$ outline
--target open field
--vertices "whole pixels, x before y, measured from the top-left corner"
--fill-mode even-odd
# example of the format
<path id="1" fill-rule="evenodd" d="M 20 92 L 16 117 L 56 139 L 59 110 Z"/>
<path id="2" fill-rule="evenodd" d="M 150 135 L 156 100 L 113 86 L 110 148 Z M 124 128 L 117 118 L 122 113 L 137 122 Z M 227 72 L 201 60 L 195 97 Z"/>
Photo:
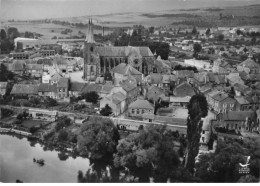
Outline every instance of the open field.
<path id="1" fill-rule="evenodd" d="M 22 22 L 7 22 L 3 24 L 5 25 L 3 26 L 10 27 L 15 27 L 19 30 L 18 31 L 23 33 L 27 31 L 31 32 L 35 32 L 44 35 L 40 38 L 45 39 L 50 39 L 55 36 L 59 38 L 64 38 L 74 36 L 80 36 L 79 31 L 82 33 L 86 33 L 87 32 L 87 28 L 78 28 L 70 26 L 65 26 L 49 23 L 42 23 Z M 66 29 L 71 29 L 72 31 L 71 33 L 65 34 L 61 34 L 61 31 L 63 31 Z M 96 34 L 102 33 L 102 30 L 95 30 L 95 34 Z M 105 34 L 107 34 L 111 32 L 112 31 L 109 31 L 105 30 Z"/>
<path id="2" fill-rule="evenodd" d="M 161 26 L 170 25 L 173 23 L 180 23 L 184 21 L 191 21 L 196 20 L 215 23 L 217 27 L 218 26 L 234 26 L 237 24 L 238 26 L 245 25 L 260 25 L 260 5 L 252 5 L 248 6 L 245 6 L 217 8 L 214 7 L 208 8 L 184 9 L 174 10 L 156 11 L 148 13 L 138 12 L 119 13 L 99 15 L 93 16 L 94 23 L 105 26 L 130 26 L 140 24 L 147 26 Z M 64 18 L 60 19 L 60 20 L 72 22 L 78 22 L 87 23 L 89 16 L 80 16 L 82 17 Z M 219 21 L 219 16 L 221 12 L 223 16 L 235 15 L 235 19 L 229 20 L 225 20 Z"/>
<path id="3" fill-rule="evenodd" d="M 200 27 L 225 26 L 249 26 L 260 27 L 260 5 L 252 5 L 248 6 L 232 7 L 220 8 L 207 8 L 185 9 L 174 10 L 156 11 L 148 13 L 140 12 L 136 12 L 120 13 L 97 15 L 93 16 L 93 23 L 97 25 L 108 27 L 123 27 L 141 24 L 148 27 L 151 26 L 170 26 L 176 28 L 182 26 L 189 27 L 196 26 Z M 2 26 L 7 26 L 14 27 L 18 28 L 19 32 L 24 32 L 28 31 L 43 34 L 42 39 L 50 39 L 55 36 L 59 38 L 64 38 L 74 36 L 81 36 L 80 32 L 85 34 L 88 28 L 78 28 L 70 26 L 65 26 L 49 23 L 16 22 L 5 22 Z M 73 23 L 82 23 L 87 24 L 88 22 L 89 16 L 82 16 L 78 17 L 74 17 L 54 19 L 52 20 L 66 21 Z M 232 19 L 224 19 L 220 20 L 220 13 L 224 16 L 229 16 L 233 15 L 235 17 Z M 62 34 L 60 33 L 66 29 L 71 29 L 73 32 L 66 34 Z M 102 31 L 95 29 L 96 34 L 102 33 Z M 105 29 L 105 34 L 111 33 L 111 31 Z"/>

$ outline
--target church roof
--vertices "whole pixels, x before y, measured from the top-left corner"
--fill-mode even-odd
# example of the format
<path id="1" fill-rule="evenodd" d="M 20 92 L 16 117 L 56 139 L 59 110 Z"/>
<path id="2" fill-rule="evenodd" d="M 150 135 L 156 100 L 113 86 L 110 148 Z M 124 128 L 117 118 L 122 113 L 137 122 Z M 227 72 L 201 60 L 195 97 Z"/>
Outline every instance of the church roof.
<path id="1" fill-rule="evenodd" d="M 92 20 L 89 20 L 88 29 L 88 31 L 86 35 L 86 42 L 89 43 L 95 43 L 94 37 L 93 28 Z"/>
<path id="2" fill-rule="evenodd" d="M 149 47 L 136 47 L 128 46 L 120 47 L 102 46 L 98 46 L 100 47 L 96 47 L 95 50 L 100 56 L 113 57 L 128 57 L 130 54 L 135 53 L 139 56 L 142 57 L 153 57 L 153 55 Z"/>

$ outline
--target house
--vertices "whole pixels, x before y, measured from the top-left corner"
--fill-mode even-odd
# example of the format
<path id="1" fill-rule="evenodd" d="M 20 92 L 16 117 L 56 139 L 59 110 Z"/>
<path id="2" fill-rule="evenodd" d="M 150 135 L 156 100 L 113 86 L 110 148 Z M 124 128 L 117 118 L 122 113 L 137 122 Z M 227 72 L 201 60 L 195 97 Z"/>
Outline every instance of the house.
<path id="1" fill-rule="evenodd" d="M 192 70 L 175 70 L 174 72 L 173 70 L 173 75 L 174 73 L 177 77 L 178 78 L 186 78 L 187 79 L 195 77 L 194 76 L 194 71 Z"/>
<path id="2" fill-rule="evenodd" d="M 142 118 L 142 115 L 146 113 L 147 114 L 153 114 L 154 112 L 154 107 L 149 101 L 140 99 L 137 99 L 137 100 L 131 103 L 128 107 L 128 116 L 133 117 L 137 117 Z"/>
<path id="3" fill-rule="evenodd" d="M 57 87 L 58 99 L 63 99 L 68 97 L 69 93 L 69 78 L 63 78 L 63 77 L 59 79 L 57 83 Z"/>
<path id="4" fill-rule="evenodd" d="M 138 86 L 137 86 L 135 82 L 131 82 L 131 80 L 125 80 L 121 82 L 120 81 L 120 85 L 123 89 L 124 90 L 125 90 L 127 98 L 126 101 L 127 105 L 128 105 L 137 99 L 137 95 L 138 96 L 140 91 Z"/>
<path id="5" fill-rule="evenodd" d="M 194 89 L 191 86 L 191 85 L 186 82 L 183 82 L 183 83 L 175 87 L 175 88 L 173 92 L 174 96 L 179 97 L 188 97 L 186 96 L 193 97 L 191 96 L 195 95 Z"/>
<path id="6" fill-rule="evenodd" d="M 239 132 L 243 134 L 245 132 L 247 132 L 258 131 L 257 116 L 255 111 L 230 111 L 226 113 L 221 113 L 218 115 L 216 120 L 213 120 L 212 127 L 217 128 L 215 127 L 224 128 L 229 131 L 233 130 L 238 133 Z"/>
<path id="7" fill-rule="evenodd" d="M 118 65 L 112 69 L 111 68 L 111 72 L 113 72 L 113 76 L 116 82 L 120 82 L 120 81 L 124 80 L 130 75 L 134 77 L 136 79 L 137 83 L 141 83 L 143 78 L 143 74 L 130 65 L 125 63 L 122 63 Z"/>
<path id="8" fill-rule="evenodd" d="M 213 91 L 208 94 L 208 103 L 210 107 L 214 109 L 214 111 L 219 112 L 217 113 L 223 112 L 227 112 L 235 109 L 236 100 L 232 98 L 231 98 L 225 93 L 218 91 Z"/>
<path id="9" fill-rule="evenodd" d="M 244 82 L 241 78 L 239 74 L 240 73 L 230 73 L 230 74 L 226 76 L 226 82 L 231 83 L 229 84 L 233 85 L 237 83 L 243 85 L 244 85 Z"/>
<path id="10" fill-rule="evenodd" d="M 63 75 L 56 71 L 55 70 L 54 74 L 51 75 L 50 79 L 50 83 L 53 84 L 57 84 L 60 78 L 63 78 Z"/>
<path id="11" fill-rule="evenodd" d="M 150 86 L 147 88 L 147 92 L 146 95 L 145 95 L 148 100 L 152 100 L 156 102 L 160 100 L 159 99 L 163 96 L 164 96 L 164 91 L 158 87 L 154 86 Z"/>
<path id="12" fill-rule="evenodd" d="M 73 96 L 78 97 L 80 95 L 81 91 L 85 85 L 85 83 L 77 82 L 72 82 L 70 83 L 69 96 L 71 97 Z"/>
<path id="13" fill-rule="evenodd" d="M 201 72 L 199 73 L 195 73 L 193 79 L 192 77 L 191 82 L 194 86 L 194 87 L 198 89 L 204 85 L 208 82 L 207 72 Z"/>
<path id="14" fill-rule="evenodd" d="M 188 97 L 178 97 L 170 96 L 170 102 L 169 106 L 172 107 L 178 107 L 187 108 L 187 106 L 191 98 L 192 97 L 186 96 Z"/>
<path id="15" fill-rule="evenodd" d="M 12 64 L 8 64 L 7 68 L 10 72 L 11 71 L 16 74 L 22 75 L 26 74 L 26 62 L 23 60 L 19 61 L 21 60 L 17 61 L 13 61 L 13 62 Z"/>
<path id="16" fill-rule="evenodd" d="M 113 93 L 104 97 L 100 100 L 100 109 L 104 108 L 107 104 L 108 105 L 112 108 L 112 112 L 113 112 L 115 116 L 117 116 L 125 112 L 127 108 L 126 100 L 127 98 L 124 94 L 120 92 L 115 92 L 117 93 Z"/>
<path id="17" fill-rule="evenodd" d="M 219 58 L 213 62 L 212 72 L 214 73 L 221 74 L 228 74 L 232 71 L 233 67 L 226 61 L 225 61 L 222 59 Z"/>
<path id="18" fill-rule="evenodd" d="M 58 117 L 58 113 L 57 111 L 53 111 L 40 109 L 29 109 L 29 117 L 33 118 L 35 120 L 51 121 L 53 121 L 51 122 L 56 121 L 57 117 Z"/>
<path id="19" fill-rule="evenodd" d="M 40 78 L 38 77 L 42 77 L 43 71 L 43 65 L 37 64 L 27 64 L 27 73 L 28 73 L 32 76 Z"/>
<path id="20" fill-rule="evenodd" d="M 155 65 L 157 70 L 157 73 L 167 74 L 170 75 L 171 73 L 171 68 L 170 61 L 161 59 L 161 58 L 159 55 L 155 61 Z"/>
<path id="21" fill-rule="evenodd" d="M 162 81 L 163 81 L 163 77 L 162 74 L 156 73 L 150 73 L 152 74 L 148 75 L 147 80 L 148 83 L 154 86 L 156 86 L 160 88 L 164 87 L 163 86 Z"/>
<path id="22" fill-rule="evenodd" d="M 260 73 L 260 65 L 258 64 L 249 56 L 249 58 L 238 65 L 237 68 L 238 71 L 244 71 L 251 74 L 256 74 Z"/>
<path id="23" fill-rule="evenodd" d="M 11 95 L 16 96 L 29 96 L 38 95 L 38 85 L 32 84 L 14 84 L 13 89 L 12 87 Z"/>
<path id="24" fill-rule="evenodd" d="M 52 84 L 54 85 L 48 84 L 42 83 L 41 85 L 40 83 L 38 90 L 38 94 L 39 96 L 48 97 L 55 99 L 59 98 L 58 97 L 57 90 L 57 84 Z"/>
<path id="25" fill-rule="evenodd" d="M 8 82 L 0 82 L 0 95 L 2 96 L 6 94 L 8 86 Z"/>

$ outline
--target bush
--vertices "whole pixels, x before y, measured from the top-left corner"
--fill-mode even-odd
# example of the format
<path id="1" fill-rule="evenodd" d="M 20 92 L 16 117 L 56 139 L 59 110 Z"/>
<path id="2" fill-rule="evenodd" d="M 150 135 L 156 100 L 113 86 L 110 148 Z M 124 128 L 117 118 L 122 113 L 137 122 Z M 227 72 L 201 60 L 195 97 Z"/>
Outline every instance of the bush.
<path id="1" fill-rule="evenodd" d="M 34 127 L 31 127 L 29 131 L 31 132 L 29 133 L 35 133 L 38 129 L 39 128 L 32 126 Z"/>
<path id="2" fill-rule="evenodd" d="M 99 96 L 97 93 L 97 92 L 92 91 L 92 92 L 87 93 L 82 96 L 86 99 L 86 102 L 90 102 L 94 104 L 96 104 L 98 102 Z"/>
<path id="3" fill-rule="evenodd" d="M 62 130 L 59 132 L 58 139 L 60 141 L 67 141 L 68 139 L 68 132 L 64 130 Z"/>

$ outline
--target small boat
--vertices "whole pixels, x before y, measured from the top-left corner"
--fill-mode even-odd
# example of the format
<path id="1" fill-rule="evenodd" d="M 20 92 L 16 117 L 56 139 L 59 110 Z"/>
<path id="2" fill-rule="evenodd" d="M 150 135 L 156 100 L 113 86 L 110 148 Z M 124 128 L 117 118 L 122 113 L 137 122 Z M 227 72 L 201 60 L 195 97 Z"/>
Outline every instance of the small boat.
<path id="1" fill-rule="evenodd" d="M 38 163 L 38 164 L 43 166 L 45 164 L 45 160 L 43 159 L 38 159 L 38 160 L 34 158 L 33 157 L 33 162 Z"/>

